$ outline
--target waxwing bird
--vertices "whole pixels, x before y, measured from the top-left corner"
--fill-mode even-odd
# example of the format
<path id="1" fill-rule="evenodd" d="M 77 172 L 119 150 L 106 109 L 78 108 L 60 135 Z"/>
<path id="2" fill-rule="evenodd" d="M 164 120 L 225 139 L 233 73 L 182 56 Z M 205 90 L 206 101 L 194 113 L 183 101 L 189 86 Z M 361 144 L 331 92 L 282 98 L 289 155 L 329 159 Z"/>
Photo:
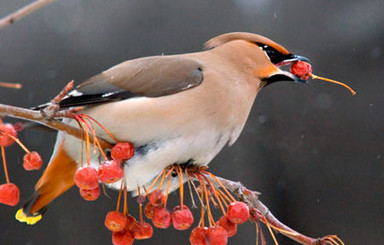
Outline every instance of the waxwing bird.
<path id="1" fill-rule="evenodd" d="M 138 186 L 146 186 L 166 167 L 175 163 L 188 163 L 200 166 L 206 166 L 225 145 L 232 145 L 238 138 L 245 124 L 256 96 L 262 87 L 275 82 L 283 81 L 306 82 L 286 71 L 280 70 L 279 66 L 299 60 L 308 61 L 306 58 L 292 54 L 283 47 L 268 38 L 255 34 L 238 32 L 221 35 L 210 40 L 205 44 L 206 50 L 201 52 L 164 56 L 155 56 L 125 61 L 89 79 L 81 84 L 60 103 L 61 109 L 77 106 L 85 106 L 82 112 L 93 117 L 114 135 L 118 140 L 131 142 L 135 149 L 134 157 L 124 163 L 124 181 L 129 191 L 136 190 Z M 50 202 L 74 185 L 73 176 L 81 161 L 82 140 L 59 132 L 52 157 L 48 166 L 35 187 L 35 193 L 32 198 L 21 211 L 24 217 L 40 217 Z M 96 128 L 96 132 L 99 137 L 114 142 L 102 128 Z M 99 153 L 91 156 L 91 164 L 97 167 L 99 163 Z M 122 185 L 120 181 L 109 186 L 117 189 Z M 72 119 L 63 119 L 67 123 L 76 126 Z M 178 188 L 179 181 L 175 180 L 172 189 Z"/>

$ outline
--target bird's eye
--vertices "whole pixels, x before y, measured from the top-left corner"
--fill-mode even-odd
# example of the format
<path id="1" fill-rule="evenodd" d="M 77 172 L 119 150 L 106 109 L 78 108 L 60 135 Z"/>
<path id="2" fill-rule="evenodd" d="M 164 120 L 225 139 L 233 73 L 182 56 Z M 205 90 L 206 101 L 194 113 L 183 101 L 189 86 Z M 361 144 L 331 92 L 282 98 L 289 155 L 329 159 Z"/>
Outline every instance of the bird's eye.
<path id="1" fill-rule="evenodd" d="M 285 60 L 290 59 L 294 56 L 291 54 L 284 55 L 272 47 L 268 46 L 268 45 L 256 43 L 265 53 L 270 60 L 273 64 L 277 64 Z"/>

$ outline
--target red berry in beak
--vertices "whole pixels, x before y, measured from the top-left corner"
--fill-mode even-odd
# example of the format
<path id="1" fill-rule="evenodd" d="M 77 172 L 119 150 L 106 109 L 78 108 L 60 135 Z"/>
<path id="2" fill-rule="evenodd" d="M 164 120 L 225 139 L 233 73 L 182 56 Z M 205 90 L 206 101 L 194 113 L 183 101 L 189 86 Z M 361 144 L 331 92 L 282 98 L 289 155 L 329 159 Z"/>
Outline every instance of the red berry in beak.
<path id="1" fill-rule="evenodd" d="M 230 221 L 235 224 L 241 224 L 247 221 L 249 218 L 250 217 L 249 210 L 248 206 L 243 202 L 232 202 L 228 207 L 228 211 L 227 216 L 229 220 Z"/>
<path id="2" fill-rule="evenodd" d="M 93 168 L 88 166 L 89 167 L 83 167 L 78 169 L 75 173 L 74 178 L 76 186 L 77 186 L 82 189 L 90 190 L 95 189 L 99 186 L 98 178 L 96 169 Z"/>
<path id="3" fill-rule="evenodd" d="M 23 162 L 23 166 L 25 170 L 29 171 L 34 170 L 38 170 L 41 168 L 42 164 L 42 160 L 40 156 L 37 152 L 33 151 L 34 152 L 26 153 L 28 154 L 24 155 Z"/>
<path id="4" fill-rule="evenodd" d="M 311 64 L 308 63 L 303 61 L 297 61 L 292 64 L 290 69 L 292 74 L 298 77 L 303 80 L 306 80 L 310 78 L 312 73 L 312 69 Z"/>
<path id="5" fill-rule="evenodd" d="M 190 240 L 191 245 L 207 245 L 206 239 L 206 235 L 208 228 L 206 227 L 199 227 L 201 226 L 194 228 L 191 233 L 190 237 L 189 241 Z"/>
<path id="6" fill-rule="evenodd" d="M 110 231 L 115 232 L 123 231 L 126 227 L 128 222 L 128 219 L 126 215 L 117 211 L 111 211 L 107 213 L 104 224 Z"/>
<path id="7" fill-rule="evenodd" d="M 193 215 L 190 210 L 186 205 L 183 205 L 183 209 L 182 210 L 180 206 L 176 206 L 173 211 L 171 215 L 172 215 L 172 223 L 174 228 L 178 230 L 184 230 L 188 229 L 192 225 L 194 220 Z"/>
<path id="8" fill-rule="evenodd" d="M 10 206 L 14 206 L 18 204 L 20 197 L 20 193 L 19 189 L 15 184 L 11 183 L 8 183 L 0 185 L 0 203 L 2 203 Z"/>
<path id="9" fill-rule="evenodd" d="M 149 197 L 149 201 L 153 206 L 158 207 L 164 207 L 165 197 L 160 189 L 157 189 L 150 193 Z"/>
<path id="10" fill-rule="evenodd" d="M 120 232 L 113 232 L 112 237 L 112 241 L 113 245 L 132 245 L 134 241 L 133 235 L 132 235 L 131 231 L 127 230 Z"/>
<path id="11" fill-rule="evenodd" d="M 206 234 L 206 239 L 208 244 L 211 245 L 223 245 L 227 244 L 228 236 L 227 237 L 227 232 L 223 227 L 219 226 L 215 226 L 213 227 L 209 227 Z"/>
<path id="12" fill-rule="evenodd" d="M 172 221 L 171 215 L 167 209 L 165 208 L 156 208 L 153 215 L 152 220 L 154 226 L 158 228 L 166 229 L 167 228 L 171 225 Z"/>
<path id="13" fill-rule="evenodd" d="M 147 239 L 151 238 L 153 234 L 153 230 L 152 226 L 148 223 L 143 221 L 139 222 L 135 222 L 135 224 L 133 228 L 132 233 L 134 237 L 134 239 L 140 240 Z"/>
<path id="14" fill-rule="evenodd" d="M 80 194 L 84 200 L 90 201 L 94 201 L 95 200 L 99 197 L 100 193 L 100 188 L 98 185 L 97 188 L 93 189 L 84 189 L 80 188 Z"/>
<path id="15" fill-rule="evenodd" d="M 113 183 L 119 180 L 123 177 L 124 173 L 124 171 L 121 165 L 121 164 L 114 160 L 112 161 L 107 161 L 100 165 L 98 169 L 98 176 L 101 182 L 108 184 Z"/>
<path id="16" fill-rule="evenodd" d="M 132 144 L 128 142 L 119 142 L 112 148 L 111 153 L 112 159 L 119 161 L 127 160 L 133 157 L 134 153 L 134 148 Z"/>
<path id="17" fill-rule="evenodd" d="M 237 225 L 233 223 L 230 221 L 229 220 L 227 216 L 223 216 L 215 223 L 219 226 L 223 227 L 227 232 L 227 236 L 230 237 L 234 236 L 237 232 Z"/>
<path id="18" fill-rule="evenodd" d="M 6 147 L 11 145 L 16 141 L 12 138 L 8 136 L 10 135 L 16 138 L 17 134 L 17 133 L 13 125 L 8 123 L 7 123 L 5 124 L 0 124 L 0 145 Z"/>
<path id="19" fill-rule="evenodd" d="M 152 204 L 148 202 L 145 206 L 144 211 L 145 216 L 149 219 L 152 219 L 154 212 L 156 208 L 156 207 L 152 205 Z"/>

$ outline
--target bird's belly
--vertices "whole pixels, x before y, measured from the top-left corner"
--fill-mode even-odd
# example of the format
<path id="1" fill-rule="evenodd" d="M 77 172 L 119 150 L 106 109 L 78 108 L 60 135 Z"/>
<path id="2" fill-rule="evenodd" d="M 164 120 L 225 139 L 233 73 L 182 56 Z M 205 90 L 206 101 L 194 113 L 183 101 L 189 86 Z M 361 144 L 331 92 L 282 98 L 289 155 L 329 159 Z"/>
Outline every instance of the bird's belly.
<path id="1" fill-rule="evenodd" d="M 230 133 L 223 133 L 211 129 L 187 136 L 185 135 L 177 137 L 168 138 L 161 141 L 154 141 L 141 146 L 136 145 L 135 156 L 124 163 L 124 181 L 129 191 L 136 190 L 140 186 L 148 186 L 159 173 L 165 168 L 175 163 L 184 163 L 192 159 L 194 164 L 203 166 L 207 164 L 212 160 L 228 141 L 230 137 Z M 80 163 L 81 149 L 80 141 L 72 136 L 65 136 L 65 142 L 66 148 L 70 155 L 74 157 L 78 163 Z M 97 168 L 99 165 L 100 154 L 91 155 L 91 165 Z M 109 187 L 119 189 L 121 186 L 121 181 L 109 185 Z M 86 162 L 85 158 L 82 162 Z"/>
<path id="2" fill-rule="evenodd" d="M 136 155 L 125 163 L 124 170 L 125 175 L 124 180 L 127 186 L 128 190 L 137 190 L 137 186 L 148 186 L 163 170 L 165 168 L 175 163 L 180 164 L 192 160 L 194 164 L 202 166 L 207 165 L 223 147 L 227 142 L 229 137 L 221 137 L 214 135 L 211 133 L 202 133 L 190 138 L 174 138 L 163 142 L 159 142 L 147 145 L 148 149 L 145 149 L 144 152 L 137 151 Z M 121 181 L 110 186 L 113 188 L 120 188 Z"/>

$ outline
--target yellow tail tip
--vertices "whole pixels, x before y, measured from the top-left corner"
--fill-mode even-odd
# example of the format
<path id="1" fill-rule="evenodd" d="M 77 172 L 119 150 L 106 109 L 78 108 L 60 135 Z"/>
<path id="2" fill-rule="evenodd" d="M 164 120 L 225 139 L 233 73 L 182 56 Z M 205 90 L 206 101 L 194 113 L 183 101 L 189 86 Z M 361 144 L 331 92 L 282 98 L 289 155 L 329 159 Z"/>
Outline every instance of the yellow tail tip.
<path id="1" fill-rule="evenodd" d="M 24 212 L 22 208 L 16 212 L 15 218 L 20 222 L 24 222 L 28 224 L 29 225 L 33 225 L 37 223 L 37 222 L 41 220 L 42 216 L 42 214 L 40 214 L 36 216 L 27 216 Z"/>

